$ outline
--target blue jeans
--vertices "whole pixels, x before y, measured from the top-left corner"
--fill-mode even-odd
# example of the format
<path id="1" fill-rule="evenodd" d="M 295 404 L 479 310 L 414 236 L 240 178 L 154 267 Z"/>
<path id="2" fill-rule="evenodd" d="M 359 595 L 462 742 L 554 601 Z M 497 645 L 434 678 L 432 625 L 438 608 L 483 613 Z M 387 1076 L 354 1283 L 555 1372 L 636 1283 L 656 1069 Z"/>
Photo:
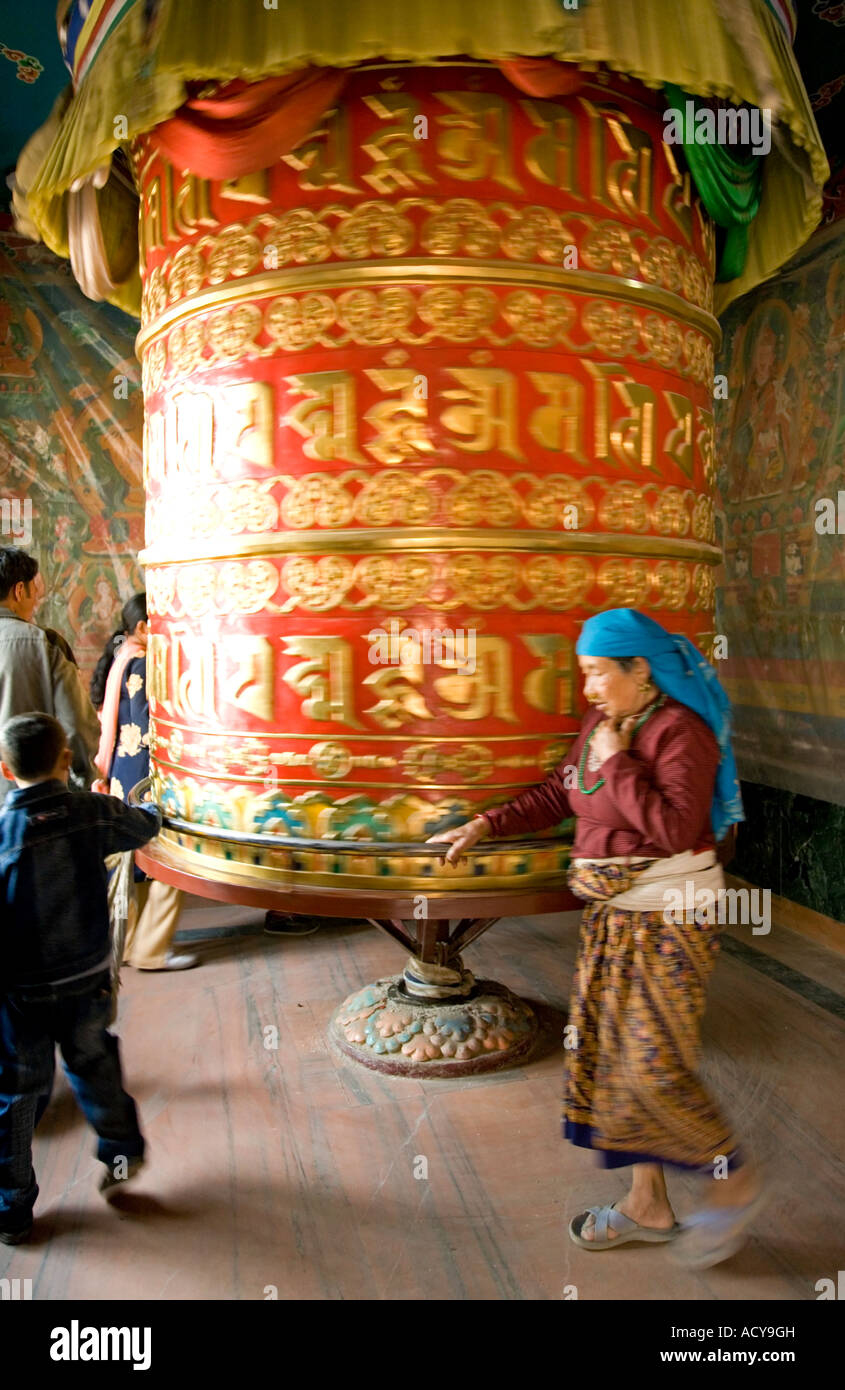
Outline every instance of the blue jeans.
<path id="1" fill-rule="evenodd" d="M 50 988 L 0 995 L 0 1231 L 17 1232 L 29 1226 L 38 1190 L 32 1163 L 32 1135 L 48 1104 L 54 1080 L 56 1042 L 60 1047 L 68 1080 L 86 1119 L 98 1135 L 97 1158 L 109 1166 L 119 1157 L 143 1157 L 144 1145 L 134 1102 L 123 1088 L 117 1038 L 107 1031 L 111 1002 L 108 971 L 53 992 Z"/>

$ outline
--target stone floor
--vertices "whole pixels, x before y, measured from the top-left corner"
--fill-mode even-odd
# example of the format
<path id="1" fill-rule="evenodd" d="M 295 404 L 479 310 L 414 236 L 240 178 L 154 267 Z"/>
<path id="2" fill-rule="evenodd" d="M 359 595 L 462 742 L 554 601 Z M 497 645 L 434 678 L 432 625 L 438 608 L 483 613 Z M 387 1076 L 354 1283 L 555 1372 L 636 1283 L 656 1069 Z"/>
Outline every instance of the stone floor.
<path id="1" fill-rule="evenodd" d="M 326 927 L 313 937 L 279 940 L 262 935 L 260 914 L 192 901 L 183 919 L 186 935 L 204 955 L 202 968 L 181 974 L 125 974 L 119 1025 L 128 1087 L 137 1098 L 150 1147 L 148 1168 L 111 1206 L 98 1195 L 92 1142 L 62 1076 L 35 1142 L 35 1164 L 41 1189 L 32 1241 L 24 1247 L 0 1250 L 0 1277 L 32 1279 L 34 1299 L 137 1299 L 555 1300 L 565 1298 L 653 1300 L 814 1300 L 816 1280 L 836 1276 L 845 1255 L 845 1123 L 841 1084 L 845 1013 L 845 958 L 775 924 L 770 936 L 753 938 L 737 927 L 726 942 L 711 985 L 704 1072 L 742 1134 L 769 1170 L 773 1196 L 744 1251 L 727 1264 L 701 1274 L 681 1272 L 660 1247 L 632 1246 L 606 1253 L 582 1252 L 565 1235 L 568 1219 L 586 1206 L 622 1195 L 626 1174 L 598 1171 L 591 1156 L 560 1141 L 561 1035 L 576 938 L 576 915 L 502 920 L 467 955 L 475 975 L 498 979 L 534 1003 L 543 1023 L 541 1043 L 526 1064 L 502 1074 L 468 1080 L 422 1081 L 386 1078 L 335 1054 L 327 1044 L 326 1025 L 339 1000 L 363 984 L 401 969 L 402 949 L 367 926 Z M 673 1175 L 669 1184 L 680 1215 L 696 1204 L 697 1179 Z M 267 1025 L 278 1028 L 278 1050 L 264 1047 Z"/>

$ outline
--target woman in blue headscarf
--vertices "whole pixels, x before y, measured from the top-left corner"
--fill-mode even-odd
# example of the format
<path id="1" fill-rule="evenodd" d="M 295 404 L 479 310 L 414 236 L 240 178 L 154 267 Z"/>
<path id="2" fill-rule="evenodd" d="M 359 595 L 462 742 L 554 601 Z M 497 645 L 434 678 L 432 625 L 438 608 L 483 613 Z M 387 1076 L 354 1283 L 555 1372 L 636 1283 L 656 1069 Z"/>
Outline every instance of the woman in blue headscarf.
<path id="1" fill-rule="evenodd" d="M 711 666 L 688 638 L 669 632 L 637 610 L 620 608 L 587 619 L 576 647 L 589 709 L 568 758 L 541 784 L 434 839 L 452 842 L 445 862 L 457 863 L 466 849 L 485 836 L 525 835 L 577 818 L 568 884 L 585 903 L 568 1020 L 564 1135 L 575 1144 L 597 1150 L 606 1168 L 633 1165 L 632 1188 L 620 1202 L 590 1208 L 571 1220 L 570 1238 L 585 1249 L 605 1250 L 632 1240 L 660 1243 L 675 1240 L 678 1257 L 699 1268 L 719 1262 L 735 1252 L 762 1199 L 759 1177 L 739 1153 L 728 1124 L 696 1073 L 706 984 L 716 956 L 724 881 L 715 846 L 744 815 L 730 739 L 730 704 Z M 670 1205 L 663 1172 L 664 1163 L 714 1177 L 704 1208 L 680 1227 Z"/>

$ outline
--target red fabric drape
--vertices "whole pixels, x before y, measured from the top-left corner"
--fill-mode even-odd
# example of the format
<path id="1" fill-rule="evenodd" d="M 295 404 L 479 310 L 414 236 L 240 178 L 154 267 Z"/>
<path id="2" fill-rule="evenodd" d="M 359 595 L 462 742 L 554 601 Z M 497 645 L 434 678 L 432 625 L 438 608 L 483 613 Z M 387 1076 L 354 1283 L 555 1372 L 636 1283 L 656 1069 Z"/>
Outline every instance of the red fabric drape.
<path id="1" fill-rule="evenodd" d="M 252 83 L 236 80 L 222 85 L 212 97 L 190 99 L 169 119 L 156 127 L 156 140 L 176 168 L 189 170 L 202 178 L 230 179 L 267 167 L 292 150 L 309 134 L 325 111 L 336 101 L 346 80 L 346 72 L 330 68 L 309 68 Z"/>
<path id="2" fill-rule="evenodd" d="M 588 75 L 581 71 L 576 64 L 569 64 L 548 58 L 535 58 L 523 57 L 499 62 L 498 66 L 511 83 L 521 91 L 533 97 L 542 98 L 571 94 L 579 90 Z"/>
<path id="3" fill-rule="evenodd" d="M 205 178 L 232 179 L 266 167 L 295 148 L 309 134 L 327 109 L 338 99 L 347 77 L 344 70 L 310 67 L 295 72 L 250 83 L 238 79 L 220 86 L 212 96 L 191 96 L 173 116 L 155 128 L 157 141 L 174 166 Z M 576 65 L 545 58 L 517 58 L 497 64 L 505 76 L 522 92 L 540 99 L 577 92 L 586 78 Z"/>

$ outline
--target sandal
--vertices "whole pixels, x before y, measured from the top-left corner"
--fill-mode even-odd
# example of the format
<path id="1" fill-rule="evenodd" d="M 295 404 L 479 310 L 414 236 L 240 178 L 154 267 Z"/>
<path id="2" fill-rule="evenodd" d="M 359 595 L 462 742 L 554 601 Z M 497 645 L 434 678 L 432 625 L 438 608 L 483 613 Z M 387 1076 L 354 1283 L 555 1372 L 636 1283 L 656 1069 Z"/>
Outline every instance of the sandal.
<path id="1" fill-rule="evenodd" d="M 751 1201 L 742 1206 L 706 1208 L 690 1216 L 681 1224 L 680 1237 L 672 1258 L 687 1268 L 704 1269 L 726 1261 L 744 1245 L 748 1228 L 767 1201 L 768 1193 L 762 1189 Z"/>
<path id="2" fill-rule="evenodd" d="M 614 1203 L 598 1207 L 591 1207 L 573 1219 L 569 1227 L 570 1238 L 582 1248 L 590 1250 L 606 1250 L 631 1241 L 641 1241 L 651 1243 L 667 1243 L 675 1239 L 682 1227 L 676 1222 L 671 1228 L 661 1229 L 642 1226 L 616 1209 Z M 590 1214 L 595 1217 L 595 1233 L 593 1239 L 586 1239 L 580 1234 Z M 608 1236 L 608 1227 L 618 1233 L 613 1239 Z"/>

